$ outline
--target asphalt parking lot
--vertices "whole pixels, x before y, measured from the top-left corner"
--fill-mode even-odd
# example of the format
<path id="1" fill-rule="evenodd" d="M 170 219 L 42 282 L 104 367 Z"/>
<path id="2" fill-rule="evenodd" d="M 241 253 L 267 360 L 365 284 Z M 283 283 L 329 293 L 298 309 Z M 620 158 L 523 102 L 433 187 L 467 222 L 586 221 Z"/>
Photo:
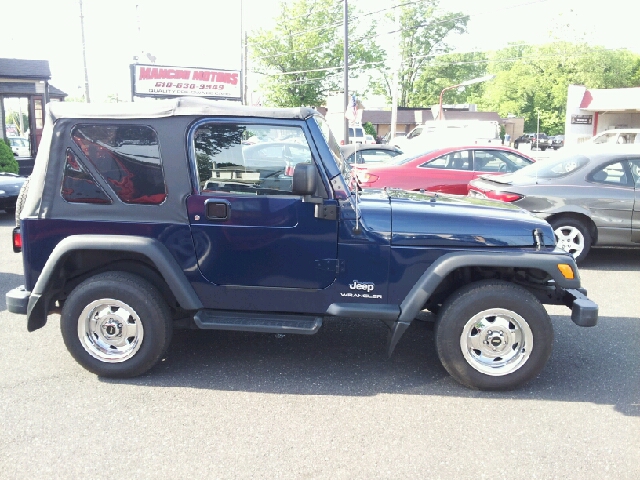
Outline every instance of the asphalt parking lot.
<path id="1" fill-rule="evenodd" d="M 430 324 L 415 321 L 389 360 L 383 351 L 387 328 L 375 321 L 328 321 L 316 336 L 277 336 L 246 333 L 178 331 L 166 358 L 148 374 L 132 380 L 116 381 L 98 378 L 79 367 L 65 350 L 55 314 L 43 329 L 28 334 L 24 318 L 7 312 L 3 293 L 22 282 L 21 255 L 11 253 L 12 216 L 0 212 L 0 436 L 0 478 L 263 478 L 630 479 L 640 479 L 640 249 L 593 249 L 581 270 L 583 284 L 600 307 L 600 325 L 589 329 L 575 327 L 564 307 L 549 307 L 556 334 L 553 356 L 539 377 L 520 390 L 501 394 L 469 391 L 451 379 L 437 361 Z"/>

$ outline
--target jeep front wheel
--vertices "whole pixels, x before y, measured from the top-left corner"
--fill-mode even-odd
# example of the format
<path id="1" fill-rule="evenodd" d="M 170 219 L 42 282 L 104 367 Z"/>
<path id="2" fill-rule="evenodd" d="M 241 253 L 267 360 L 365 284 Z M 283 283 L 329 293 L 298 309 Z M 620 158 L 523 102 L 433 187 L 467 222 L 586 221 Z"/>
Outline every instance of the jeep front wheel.
<path id="1" fill-rule="evenodd" d="M 124 272 L 107 272 L 89 278 L 75 288 L 65 301 L 61 316 L 61 331 L 66 346 L 71 354 L 84 368 L 100 376 L 119 378 L 126 378 L 140 375 L 154 366 L 170 342 L 172 334 L 172 321 L 169 309 L 157 289 L 140 277 Z"/>
<path id="2" fill-rule="evenodd" d="M 436 327 L 435 337 L 438 355 L 444 367 L 457 381 L 470 388 L 485 390 L 506 390 L 516 388 L 537 376 L 545 365 L 552 351 L 553 339 L 553 328 L 545 309 L 533 295 L 522 287 L 501 281 L 482 281 L 465 286 L 450 296 L 442 307 Z"/>

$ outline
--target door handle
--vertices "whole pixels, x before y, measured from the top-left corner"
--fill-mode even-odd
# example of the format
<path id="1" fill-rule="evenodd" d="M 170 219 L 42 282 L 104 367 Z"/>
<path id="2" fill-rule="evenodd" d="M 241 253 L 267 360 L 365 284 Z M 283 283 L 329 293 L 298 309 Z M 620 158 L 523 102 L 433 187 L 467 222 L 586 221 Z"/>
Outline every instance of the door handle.
<path id="1" fill-rule="evenodd" d="M 231 206 L 229 202 L 224 200 L 210 199 L 205 202 L 205 214 L 208 219 L 221 221 L 222 220 L 226 220 L 229 218 Z"/>

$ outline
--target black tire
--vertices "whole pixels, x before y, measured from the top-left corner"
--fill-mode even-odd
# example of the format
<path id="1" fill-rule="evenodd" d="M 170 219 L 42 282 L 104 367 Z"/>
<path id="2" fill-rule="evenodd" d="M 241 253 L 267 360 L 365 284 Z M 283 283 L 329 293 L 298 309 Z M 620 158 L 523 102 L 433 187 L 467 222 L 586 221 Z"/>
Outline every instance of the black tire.
<path id="1" fill-rule="evenodd" d="M 168 347 L 172 337 L 173 325 L 169 308 L 158 290 L 144 279 L 126 272 L 105 272 L 85 280 L 73 290 L 64 303 L 60 323 L 62 335 L 67 348 L 76 361 L 86 369 L 97 375 L 114 378 L 127 378 L 137 376 L 146 372 L 156 364 Z M 120 323 L 120 336 L 110 323 L 113 316 L 116 323 L 125 317 L 121 315 L 128 315 L 126 322 L 137 334 L 126 339 L 122 350 L 130 355 L 120 360 L 113 359 L 120 353 L 115 346 L 109 346 L 109 339 L 105 339 L 108 333 L 114 334 L 114 342 L 124 339 L 123 332 L 130 332 Z M 87 318 L 95 318 L 102 316 L 99 327 L 89 331 Z M 97 304 L 93 309 L 83 315 L 83 310 Z M 82 336 L 79 329 L 86 327 L 88 331 Z M 106 352 L 99 350 L 106 345 Z"/>
<path id="2" fill-rule="evenodd" d="M 16 202 L 15 212 L 16 226 L 20 227 L 20 216 L 26 199 L 30 177 L 25 180 L 19 192 Z M 12 212 L 6 211 L 10 214 Z"/>
<path id="3" fill-rule="evenodd" d="M 522 287 L 503 281 L 481 281 L 463 287 L 450 296 L 443 305 L 436 325 L 435 336 L 437 352 L 443 366 L 452 377 L 469 388 L 484 390 L 509 390 L 519 387 L 537 376 L 544 367 L 551 354 L 554 336 L 552 324 L 544 307 L 532 294 Z M 473 349 L 469 337 L 481 343 L 483 350 Z M 505 338 L 504 342 L 496 347 L 502 349 L 496 352 L 491 342 Z M 467 352 L 463 353 L 462 342 L 465 342 Z M 527 342 L 534 344 L 532 349 L 527 349 Z M 502 325 L 506 325 L 507 335 L 503 337 L 505 329 Z M 491 355 L 500 355 L 504 355 L 491 359 Z M 488 328 L 480 328 L 483 323 Z"/>
<path id="4" fill-rule="evenodd" d="M 570 217 L 558 217 L 549 222 L 553 229 L 556 237 L 556 242 L 559 247 L 573 255 L 575 259 L 576 263 L 580 263 L 585 259 L 589 252 L 592 244 L 592 237 L 588 227 L 580 220 Z M 582 250 L 578 255 L 577 248 L 574 252 L 571 243 L 566 237 L 573 229 L 577 229 L 582 237 L 583 245 Z M 576 238 L 575 245 L 579 247 L 579 238 Z M 563 238 L 558 233 L 558 231 L 563 231 Z"/>
<path id="5" fill-rule="evenodd" d="M 546 151 L 547 147 L 540 147 L 541 152 L 542 151 Z"/>

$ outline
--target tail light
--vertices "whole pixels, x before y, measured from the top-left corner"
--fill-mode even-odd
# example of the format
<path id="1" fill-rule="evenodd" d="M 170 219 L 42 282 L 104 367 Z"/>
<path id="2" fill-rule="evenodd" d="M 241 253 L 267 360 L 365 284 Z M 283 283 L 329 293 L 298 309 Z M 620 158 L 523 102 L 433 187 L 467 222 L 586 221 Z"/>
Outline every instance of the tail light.
<path id="1" fill-rule="evenodd" d="M 13 239 L 13 251 L 16 253 L 20 253 L 22 248 L 22 240 L 20 231 L 20 227 L 15 227 L 13 230 L 12 241 Z"/>
<path id="2" fill-rule="evenodd" d="M 285 170 L 284 175 L 286 176 L 293 177 L 293 175 L 295 168 L 293 165 L 287 164 L 285 168 Z"/>
<path id="3" fill-rule="evenodd" d="M 340 145 L 345 145 L 345 141 L 344 140 L 340 140 Z"/>
<path id="4" fill-rule="evenodd" d="M 370 173 L 365 171 L 366 172 L 357 172 L 357 176 L 360 183 L 365 184 L 370 184 L 376 182 L 379 178 L 379 176 Z"/>
<path id="5" fill-rule="evenodd" d="M 497 200 L 505 202 L 514 202 L 523 198 L 525 196 L 514 193 L 509 192 L 489 191 L 484 191 L 486 197 Z"/>

